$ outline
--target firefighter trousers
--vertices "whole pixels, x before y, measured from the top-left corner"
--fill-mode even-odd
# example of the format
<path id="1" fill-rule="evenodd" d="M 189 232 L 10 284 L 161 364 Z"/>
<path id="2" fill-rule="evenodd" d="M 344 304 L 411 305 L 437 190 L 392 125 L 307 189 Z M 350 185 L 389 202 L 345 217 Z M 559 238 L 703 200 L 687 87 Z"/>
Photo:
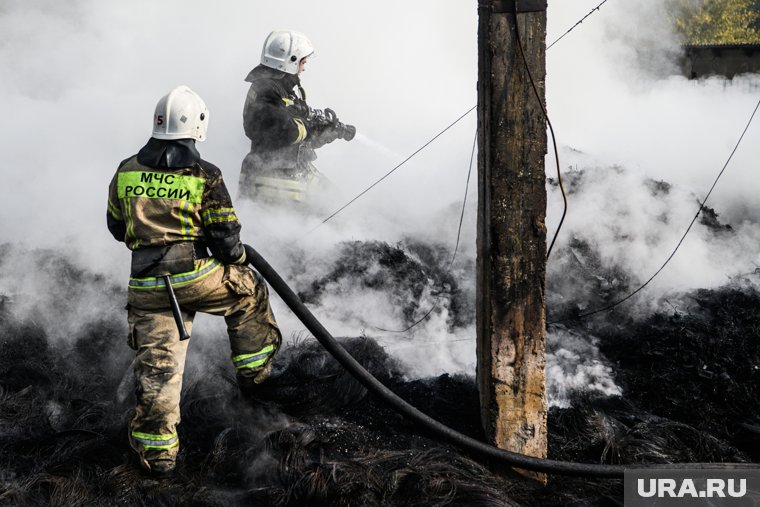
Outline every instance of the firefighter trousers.
<path id="1" fill-rule="evenodd" d="M 129 346 L 137 351 L 134 369 L 136 380 L 136 406 L 129 430 L 131 444 L 147 467 L 156 460 L 175 461 L 179 446 L 177 429 L 180 419 L 179 404 L 186 353 L 189 341 L 180 341 L 178 329 L 171 311 L 165 285 L 157 282 L 153 288 L 134 288 L 131 282 L 128 296 Z M 224 316 L 228 331 L 232 360 L 240 384 L 261 382 L 271 369 L 271 361 L 281 344 L 281 335 L 272 313 L 266 284 L 258 274 L 246 266 L 230 265 L 225 266 L 214 259 L 210 261 L 195 261 L 199 278 L 186 283 L 175 284 L 174 289 L 189 334 L 191 332 L 193 317 L 198 312 Z"/>

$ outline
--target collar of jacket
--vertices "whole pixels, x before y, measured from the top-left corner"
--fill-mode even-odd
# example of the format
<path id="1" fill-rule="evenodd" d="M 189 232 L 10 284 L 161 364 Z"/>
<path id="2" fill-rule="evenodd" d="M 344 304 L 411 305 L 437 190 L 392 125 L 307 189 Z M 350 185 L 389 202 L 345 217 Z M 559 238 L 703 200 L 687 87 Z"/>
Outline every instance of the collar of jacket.
<path id="1" fill-rule="evenodd" d="M 300 79 L 298 75 L 291 74 L 275 69 L 260 64 L 250 71 L 244 81 L 253 83 L 252 82 L 259 79 L 271 79 L 282 80 L 282 84 L 288 89 L 290 89 L 297 85 L 300 85 Z"/>
<path id="2" fill-rule="evenodd" d="M 194 139 L 165 140 L 161 140 L 151 137 L 147 143 L 138 153 L 136 161 L 142 165 L 153 167 L 182 168 L 192 166 L 200 161 L 201 157 L 196 147 Z"/>

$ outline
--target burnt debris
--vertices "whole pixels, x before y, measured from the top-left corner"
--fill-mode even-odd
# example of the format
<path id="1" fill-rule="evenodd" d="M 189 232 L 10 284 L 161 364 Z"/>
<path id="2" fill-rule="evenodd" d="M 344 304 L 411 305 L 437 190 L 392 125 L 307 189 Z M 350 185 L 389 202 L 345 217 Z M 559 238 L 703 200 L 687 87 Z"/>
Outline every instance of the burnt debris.
<path id="1" fill-rule="evenodd" d="M 299 292 L 299 296 L 306 304 L 318 304 L 326 291 L 341 293 L 349 288 L 378 291 L 389 297 L 392 304 L 402 310 L 405 324 L 412 325 L 431 308 L 431 301 L 445 300 L 448 311 L 447 324 L 450 330 L 468 325 L 474 320 L 474 293 L 460 286 L 459 279 L 449 268 L 452 252 L 441 245 L 431 245 L 408 239 L 394 246 L 378 241 L 363 242 L 357 241 L 342 243 L 335 259 L 326 274 L 312 281 L 309 287 Z M 464 260 L 455 266 L 458 270 L 475 269 Z M 430 294 L 421 304 L 425 293 Z"/>
<path id="2" fill-rule="evenodd" d="M 545 488 L 437 441 L 372 397 L 313 340 L 306 338 L 282 350 L 271 379 L 256 392 L 243 395 L 236 388 L 225 339 L 196 332 L 191 345 L 182 398 L 181 450 L 176 473 L 160 482 L 142 474 L 129 449 L 126 426 L 132 404 L 129 373 L 132 354 L 124 342 L 125 324 L 108 316 L 81 325 L 75 336 L 50 336 L 49 327 L 32 317 L 46 307 L 19 310 L 15 294 L 2 294 L 0 309 L 0 505 L 193 505 L 204 506 L 231 505 L 460 505 L 473 506 L 542 505 L 622 505 L 621 481 L 554 477 Z M 689 303 L 622 325 L 618 319 L 575 324 L 577 330 L 597 336 L 599 346 L 623 390 L 623 396 L 576 395 L 571 407 L 550 409 L 550 458 L 591 463 L 663 463 L 685 461 L 757 461 L 760 456 L 760 413 L 756 403 L 760 387 L 759 294 L 753 283 L 736 283 L 720 289 L 695 291 L 681 299 Z M 476 387 L 472 376 L 448 375 L 425 379 L 408 379 L 402 366 L 369 336 L 341 340 L 358 361 L 402 397 L 445 424 L 475 438 L 482 438 Z M 403 273 L 394 281 L 413 297 L 416 285 L 445 281 L 448 252 L 359 242 L 346 245 L 345 258 L 328 277 L 315 281 L 306 297 L 317 299 L 331 280 L 387 285 L 361 262 L 347 265 L 352 254 Z M 58 281 L 93 276 L 47 254 L 39 256 L 40 262 L 59 262 L 66 268 L 49 270 Z M 62 312 L 89 296 L 73 286 Z M 118 303 L 125 293 L 101 279 L 101 290 Z M 575 245 L 587 260 L 593 258 L 592 248 Z M 611 289 L 610 297 L 629 283 L 620 272 L 620 287 Z"/>

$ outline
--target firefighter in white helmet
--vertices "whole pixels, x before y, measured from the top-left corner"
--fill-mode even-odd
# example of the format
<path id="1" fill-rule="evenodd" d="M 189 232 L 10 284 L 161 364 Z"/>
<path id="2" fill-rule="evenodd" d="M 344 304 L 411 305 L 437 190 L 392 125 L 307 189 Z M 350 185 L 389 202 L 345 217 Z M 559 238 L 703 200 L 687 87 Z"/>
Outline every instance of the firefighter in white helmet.
<path id="1" fill-rule="evenodd" d="M 138 153 L 122 162 L 110 184 L 106 224 L 113 236 L 133 251 L 128 290 L 128 345 L 135 350 L 136 406 L 129 428 L 129 442 L 139 455 L 141 466 L 153 474 L 164 474 L 174 470 L 179 444 L 177 426 L 180 420 L 179 402 L 188 341 L 180 340 L 180 328 L 172 312 L 171 297 L 175 297 L 186 329 L 191 328 L 194 314 L 201 312 L 224 316 L 228 330 L 232 360 L 241 390 L 250 390 L 265 379 L 271 369 L 271 361 L 281 342 L 281 335 L 269 305 L 267 286 L 260 276 L 245 265 L 246 253 L 239 237 L 241 227 L 219 169 L 201 158 L 194 143 L 205 140 L 209 115 L 204 101 L 187 86 L 179 86 L 159 100 L 154 113 L 152 137 Z"/>
<path id="2" fill-rule="evenodd" d="M 250 153 L 244 159 L 241 170 L 239 190 L 241 196 L 272 202 L 293 201 L 303 201 L 308 198 L 309 190 L 319 184 L 322 177 L 312 162 L 317 158 L 314 150 L 337 139 L 352 140 L 356 132 L 354 126 L 342 124 L 331 109 L 317 110 L 309 107 L 300 79 L 308 60 L 314 54 L 314 48 L 308 38 L 302 33 L 288 30 L 274 30 L 265 40 L 261 56 L 261 63 L 248 74 L 246 81 L 251 83 L 245 103 L 243 115 L 245 133 L 251 141 Z"/>

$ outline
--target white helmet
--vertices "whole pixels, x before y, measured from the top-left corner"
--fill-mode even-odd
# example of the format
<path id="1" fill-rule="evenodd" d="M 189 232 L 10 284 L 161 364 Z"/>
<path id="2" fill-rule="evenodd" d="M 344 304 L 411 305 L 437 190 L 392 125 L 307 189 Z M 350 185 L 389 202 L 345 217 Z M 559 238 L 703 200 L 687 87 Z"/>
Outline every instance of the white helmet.
<path id="1" fill-rule="evenodd" d="M 153 137 L 157 139 L 171 140 L 191 138 L 203 142 L 206 138 L 209 113 L 203 100 L 187 86 L 182 85 L 175 88 L 159 100 L 156 106 L 153 121 Z"/>
<path id="2" fill-rule="evenodd" d="M 275 30 L 269 34 L 265 41 L 262 52 L 261 59 L 261 64 L 271 68 L 283 71 L 290 74 L 297 74 L 300 60 L 313 54 L 314 49 L 308 38 L 302 33 L 296 31 L 284 30 Z"/>

